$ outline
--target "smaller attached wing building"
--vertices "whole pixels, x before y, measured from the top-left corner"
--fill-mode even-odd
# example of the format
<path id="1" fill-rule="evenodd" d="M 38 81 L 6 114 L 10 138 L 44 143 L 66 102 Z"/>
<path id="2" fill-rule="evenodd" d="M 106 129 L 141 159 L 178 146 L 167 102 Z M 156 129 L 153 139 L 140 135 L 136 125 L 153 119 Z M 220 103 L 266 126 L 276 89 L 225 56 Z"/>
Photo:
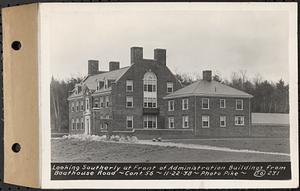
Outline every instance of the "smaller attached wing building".
<path id="1" fill-rule="evenodd" d="M 203 71 L 203 80 L 200 80 L 190 85 L 176 91 L 164 97 L 167 102 L 168 107 L 167 116 L 167 127 L 176 129 L 185 128 L 193 129 L 194 135 L 208 137 L 224 137 L 247 136 L 250 134 L 251 122 L 251 115 L 250 100 L 253 96 L 249 94 L 213 80 L 211 76 L 211 71 Z"/>

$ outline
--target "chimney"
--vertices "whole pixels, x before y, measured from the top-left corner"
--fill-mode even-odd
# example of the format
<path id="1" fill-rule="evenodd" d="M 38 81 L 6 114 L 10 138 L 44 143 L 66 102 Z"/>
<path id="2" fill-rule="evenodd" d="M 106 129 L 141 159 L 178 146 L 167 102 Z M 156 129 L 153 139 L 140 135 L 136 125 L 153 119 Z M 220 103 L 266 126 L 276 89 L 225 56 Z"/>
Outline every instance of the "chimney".
<path id="1" fill-rule="evenodd" d="M 88 60 L 88 75 L 94 75 L 98 73 L 99 73 L 99 61 L 97 60 Z"/>
<path id="2" fill-rule="evenodd" d="M 159 64 L 166 65 L 166 49 L 154 49 L 154 58 L 157 62 Z"/>
<path id="3" fill-rule="evenodd" d="M 115 61 L 111 61 L 110 63 L 109 61 L 109 71 L 118 70 L 120 67 L 120 63 Z"/>
<path id="4" fill-rule="evenodd" d="M 210 70 L 206 70 L 204 71 L 203 72 L 203 80 L 211 82 L 209 81 L 212 81 L 212 71 Z"/>
<path id="5" fill-rule="evenodd" d="M 141 47 L 131 47 L 131 65 L 137 63 L 143 59 L 143 48 Z"/>

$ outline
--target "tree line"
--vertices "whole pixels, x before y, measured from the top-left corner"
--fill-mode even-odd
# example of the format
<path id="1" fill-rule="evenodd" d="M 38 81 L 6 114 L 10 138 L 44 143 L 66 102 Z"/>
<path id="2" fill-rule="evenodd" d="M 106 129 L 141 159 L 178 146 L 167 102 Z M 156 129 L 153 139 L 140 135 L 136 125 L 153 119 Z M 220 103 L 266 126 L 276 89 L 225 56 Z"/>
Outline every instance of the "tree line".
<path id="1" fill-rule="evenodd" d="M 251 101 L 251 112 L 268 113 L 289 113 L 289 85 L 281 79 L 276 82 L 265 80 L 264 81 L 260 75 L 255 76 L 251 81 L 247 76 L 247 72 L 244 70 L 240 70 L 242 71 L 232 73 L 230 80 L 222 79 L 219 75 L 215 75 L 211 78 L 216 81 L 229 86 L 245 92 L 252 95 L 253 97 Z M 202 79 L 198 76 L 194 77 L 192 75 L 184 74 L 176 74 L 177 79 L 185 86 L 190 84 L 197 80 Z"/>
<path id="2" fill-rule="evenodd" d="M 234 88 L 241 90 L 250 94 L 254 96 L 251 102 L 251 108 L 252 112 L 271 113 L 289 113 L 289 85 L 281 79 L 279 81 L 275 82 L 264 80 L 259 75 L 251 80 L 246 76 L 246 71 L 233 72 L 229 81 L 221 78 L 220 75 L 214 75 L 212 80 L 214 80 Z M 59 132 L 68 132 L 69 116 L 69 108 L 67 99 L 71 91 L 72 91 L 76 84 L 84 79 L 80 77 L 72 78 L 65 80 L 59 80 L 52 77 L 50 87 L 50 100 L 51 130 Z M 184 87 L 200 79 L 200 76 L 193 77 L 192 75 L 186 74 L 176 74 L 177 79 L 181 82 Z"/>

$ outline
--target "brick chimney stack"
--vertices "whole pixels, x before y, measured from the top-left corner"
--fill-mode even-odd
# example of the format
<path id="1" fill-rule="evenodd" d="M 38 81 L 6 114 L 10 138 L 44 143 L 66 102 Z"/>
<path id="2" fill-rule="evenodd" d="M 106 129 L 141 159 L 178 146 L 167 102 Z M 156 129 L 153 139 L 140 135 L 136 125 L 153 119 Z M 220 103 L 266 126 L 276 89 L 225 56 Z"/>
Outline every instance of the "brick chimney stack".
<path id="1" fill-rule="evenodd" d="M 166 65 L 166 49 L 154 49 L 154 58 L 157 62 L 159 64 Z"/>
<path id="2" fill-rule="evenodd" d="M 209 81 L 212 81 L 212 71 L 210 70 L 206 70 L 204 71 L 203 72 L 203 80 L 211 82 Z"/>
<path id="3" fill-rule="evenodd" d="M 135 64 L 142 60 L 143 58 L 143 47 L 131 47 L 131 65 L 134 64 Z"/>
<path id="4" fill-rule="evenodd" d="M 99 61 L 97 60 L 88 60 L 88 75 L 94 75 L 98 73 L 99 73 Z"/>
<path id="5" fill-rule="evenodd" d="M 118 70 L 120 67 L 120 62 L 112 61 L 110 62 L 109 63 L 109 71 Z"/>

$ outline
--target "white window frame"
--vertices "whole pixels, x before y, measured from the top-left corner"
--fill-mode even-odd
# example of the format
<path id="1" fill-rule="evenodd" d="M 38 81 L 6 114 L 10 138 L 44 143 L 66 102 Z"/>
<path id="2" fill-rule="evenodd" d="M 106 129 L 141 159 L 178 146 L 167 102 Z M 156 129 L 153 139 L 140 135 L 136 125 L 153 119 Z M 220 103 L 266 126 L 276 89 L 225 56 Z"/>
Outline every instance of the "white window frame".
<path id="1" fill-rule="evenodd" d="M 79 118 L 76 118 L 76 130 L 80 130 L 82 128 L 80 127 L 81 125 Z"/>
<path id="2" fill-rule="evenodd" d="M 187 115 L 183 115 L 182 118 L 182 128 L 186 128 L 184 129 L 189 128 L 189 116 Z M 185 126 L 185 122 L 187 121 L 187 126 Z"/>
<path id="3" fill-rule="evenodd" d="M 146 108 L 157 108 L 157 98 L 145 97 L 144 96 L 143 107 Z M 152 103 L 152 107 L 149 107 L 149 103 Z"/>
<path id="4" fill-rule="evenodd" d="M 149 72 L 145 73 L 143 80 L 143 90 L 145 95 L 145 92 L 151 92 L 156 93 L 157 91 L 157 79 L 156 75 L 152 72 Z M 151 86 L 152 91 L 149 91 L 149 88 L 147 87 Z"/>
<path id="5" fill-rule="evenodd" d="M 167 82 L 167 93 L 173 93 L 174 90 L 174 86 L 173 82 Z M 173 91 L 168 91 L 169 89 L 170 87 L 172 90 Z"/>
<path id="6" fill-rule="evenodd" d="M 236 102 L 236 110 L 242 110 L 243 110 L 243 100 L 241 99 L 237 99 Z M 241 101 L 241 108 L 239 109 L 238 106 L 238 102 Z"/>
<path id="7" fill-rule="evenodd" d="M 210 107 L 209 98 L 202 98 L 202 109 L 210 109 Z M 205 108 L 204 105 L 204 100 L 207 100 L 208 105 L 207 103 L 207 106 L 209 107 Z"/>
<path id="8" fill-rule="evenodd" d="M 84 111 L 84 101 L 81 101 L 80 104 L 80 110 L 83 111 Z"/>
<path id="9" fill-rule="evenodd" d="M 143 128 L 148 129 L 157 129 L 157 116 L 156 116 L 147 115 L 143 116 Z M 151 117 L 152 119 L 155 118 L 155 127 L 153 128 L 154 127 L 149 128 L 149 123 L 148 122 Z M 145 122 L 145 118 L 147 122 L 147 127 L 144 126 Z"/>
<path id="10" fill-rule="evenodd" d="M 210 128 L 210 116 L 208 115 L 202 115 L 201 122 L 202 126 L 201 124 L 202 128 Z M 205 123 L 203 122 L 208 122 L 208 125 L 206 126 L 202 125 Z"/>
<path id="11" fill-rule="evenodd" d="M 226 116 L 222 115 L 220 117 L 220 127 L 226 127 Z M 222 125 L 222 121 L 224 121 L 224 125 Z"/>
<path id="12" fill-rule="evenodd" d="M 169 100 L 168 103 L 168 111 L 174 111 L 175 107 L 175 103 L 174 100 Z M 172 108 L 170 107 L 173 106 Z"/>
<path id="13" fill-rule="evenodd" d="M 168 117 L 168 125 L 169 129 L 174 129 L 175 127 L 175 122 L 174 117 Z M 170 125 L 173 124 L 173 126 Z"/>
<path id="14" fill-rule="evenodd" d="M 133 101 L 133 96 L 126 96 L 126 108 L 133 108 Z M 131 106 L 128 106 L 128 103 L 131 102 L 132 104 Z"/>
<path id="15" fill-rule="evenodd" d="M 105 96 L 105 107 L 109 107 L 109 96 Z"/>
<path id="16" fill-rule="evenodd" d="M 84 120 L 82 116 L 81 121 L 81 130 L 84 130 Z"/>
<path id="17" fill-rule="evenodd" d="M 71 104 L 71 112 L 75 112 L 75 105 L 73 101 Z"/>
<path id="18" fill-rule="evenodd" d="M 226 99 L 220 99 L 220 108 L 226 108 Z M 224 107 L 222 107 L 222 101 L 224 101 Z"/>
<path id="19" fill-rule="evenodd" d="M 183 100 L 182 98 L 182 110 L 188 110 L 189 108 L 189 99 L 188 98 L 184 98 Z M 186 108 L 185 105 L 185 100 L 186 102 Z"/>
<path id="20" fill-rule="evenodd" d="M 235 116 L 235 125 L 238 126 L 244 126 L 245 124 L 245 117 L 241 115 L 237 116 Z M 243 123 L 240 124 L 236 122 L 240 121 L 238 119 L 239 118 L 243 119 L 241 121 Z"/>
<path id="21" fill-rule="evenodd" d="M 131 129 L 133 129 L 133 116 L 126 116 L 126 128 Z M 128 127 L 128 122 L 131 121 L 131 127 Z"/>
<path id="22" fill-rule="evenodd" d="M 76 124 L 74 119 L 72 119 L 71 122 L 72 130 L 75 130 L 76 128 Z"/>
<path id="23" fill-rule="evenodd" d="M 78 112 L 80 108 L 79 107 L 79 101 L 76 101 L 76 112 Z"/>
<path id="24" fill-rule="evenodd" d="M 89 102 L 89 98 L 86 98 L 86 105 L 85 103 L 86 107 L 86 111 L 89 111 L 90 107 Z"/>
<path id="25" fill-rule="evenodd" d="M 133 80 L 126 80 L 126 92 L 133 92 Z M 128 87 L 131 87 L 131 90 L 128 90 Z"/>
<path id="26" fill-rule="evenodd" d="M 104 103 L 104 99 L 102 95 L 99 99 L 99 107 L 101 108 L 105 107 Z"/>

